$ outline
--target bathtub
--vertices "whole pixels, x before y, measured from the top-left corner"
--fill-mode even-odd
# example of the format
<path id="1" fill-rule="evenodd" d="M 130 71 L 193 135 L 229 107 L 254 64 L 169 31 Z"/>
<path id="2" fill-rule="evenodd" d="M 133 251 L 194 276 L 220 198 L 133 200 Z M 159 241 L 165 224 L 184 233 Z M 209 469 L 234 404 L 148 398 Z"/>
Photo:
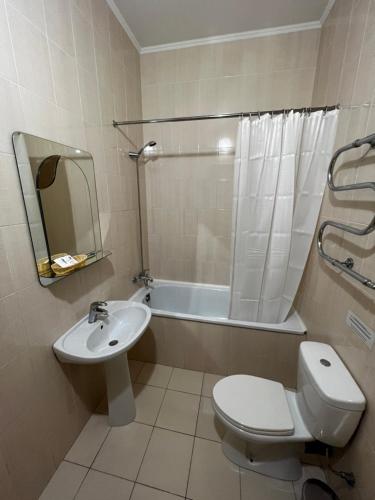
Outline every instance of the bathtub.
<path id="1" fill-rule="evenodd" d="M 153 316 L 155 316 L 222 325 L 272 332 L 286 333 L 300 335 L 306 333 L 306 327 L 296 311 L 292 311 L 285 322 L 277 324 L 239 321 L 228 318 L 230 299 L 230 290 L 228 286 L 223 286 L 161 280 L 155 280 L 151 289 L 140 288 L 129 300 L 146 303 L 151 308 Z"/>

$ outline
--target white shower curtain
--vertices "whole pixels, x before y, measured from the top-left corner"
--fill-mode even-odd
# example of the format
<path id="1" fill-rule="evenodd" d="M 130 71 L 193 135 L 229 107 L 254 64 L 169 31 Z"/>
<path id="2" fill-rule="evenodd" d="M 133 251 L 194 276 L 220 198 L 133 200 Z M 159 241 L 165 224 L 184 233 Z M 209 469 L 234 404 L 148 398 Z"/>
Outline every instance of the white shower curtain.
<path id="1" fill-rule="evenodd" d="M 320 111 L 309 114 L 290 111 L 287 115 L 264 115 L 260 117 L 242 119 L 239 125 L 236 150 L 233 216 L 231 293 L 230 318 L 240 320 L 273 323 L 278 323 L 285 320 L 292 306 L 305 266 L 317 222 L 326 180 L 327 169 L 333 150 L 338 114 L 338 110 L 326 112 Z"/>

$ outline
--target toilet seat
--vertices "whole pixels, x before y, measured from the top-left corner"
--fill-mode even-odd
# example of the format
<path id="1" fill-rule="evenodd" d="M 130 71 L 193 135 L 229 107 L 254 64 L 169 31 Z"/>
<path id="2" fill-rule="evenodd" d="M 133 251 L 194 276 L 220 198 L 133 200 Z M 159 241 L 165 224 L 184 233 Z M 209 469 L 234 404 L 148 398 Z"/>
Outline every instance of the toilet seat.
<path id="1" fill-rule="evenodd" d="M 267 436 L 292 436 L 295 429 L 293 418 L 290 411 L 285 390 L 282 384 L 270 380 L 248 375 L 235 375 L 224 378 L 215 385 L 213 392 L 213 397 L 216 410 L 234 426 L 249 433 Z"/>

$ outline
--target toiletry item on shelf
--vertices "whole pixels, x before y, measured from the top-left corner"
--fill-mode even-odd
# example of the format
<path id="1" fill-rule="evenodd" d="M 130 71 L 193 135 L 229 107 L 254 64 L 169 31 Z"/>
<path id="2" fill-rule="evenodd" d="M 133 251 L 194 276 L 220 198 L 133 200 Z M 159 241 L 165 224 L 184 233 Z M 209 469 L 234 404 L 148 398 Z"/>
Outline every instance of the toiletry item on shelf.
<path id="1" fill-rule="evenodd" d="M 82 254 L 71 256 L 67 254 L 59 254 L 52 257 L 55 263 L 51 265 L 53 272 L 58 276 L 62 276 L 68 274 L 76 269 L 84 266 L 86 261 L 88 257 L 87 254 Z"/>
<path id="2" fill-rule="evenodd" d="M 60 276 L 66 275 L 70 273 L 76 269 L 84 266 L 87 259 L 91 257 L 91 254 L 82 254 L 71 256 L 66 253 L 59 253 L 51 256 L 51 259 L 55 262 L 50 266 L 48 257 L 42 258 L 37 261 L 37 265 L 38 271 L 40 275 L 46 275 L 50 272 L 51 268 L 55 275 Z"/>

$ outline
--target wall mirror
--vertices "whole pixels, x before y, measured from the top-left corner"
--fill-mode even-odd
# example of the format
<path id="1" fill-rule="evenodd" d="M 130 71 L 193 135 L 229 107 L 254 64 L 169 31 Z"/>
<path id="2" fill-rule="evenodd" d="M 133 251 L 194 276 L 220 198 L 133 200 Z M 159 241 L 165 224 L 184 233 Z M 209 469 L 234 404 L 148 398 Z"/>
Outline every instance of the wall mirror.
<path id="1" fill-rule="evenodd" d="M 17 131 L 13 135 L 13 142 L 35 259 L 39 279 L 42 286 L 48 286 L 61 279 L 110 255 L 102 247 L 93 158 L 90 153 L 41 138 Z"/>

